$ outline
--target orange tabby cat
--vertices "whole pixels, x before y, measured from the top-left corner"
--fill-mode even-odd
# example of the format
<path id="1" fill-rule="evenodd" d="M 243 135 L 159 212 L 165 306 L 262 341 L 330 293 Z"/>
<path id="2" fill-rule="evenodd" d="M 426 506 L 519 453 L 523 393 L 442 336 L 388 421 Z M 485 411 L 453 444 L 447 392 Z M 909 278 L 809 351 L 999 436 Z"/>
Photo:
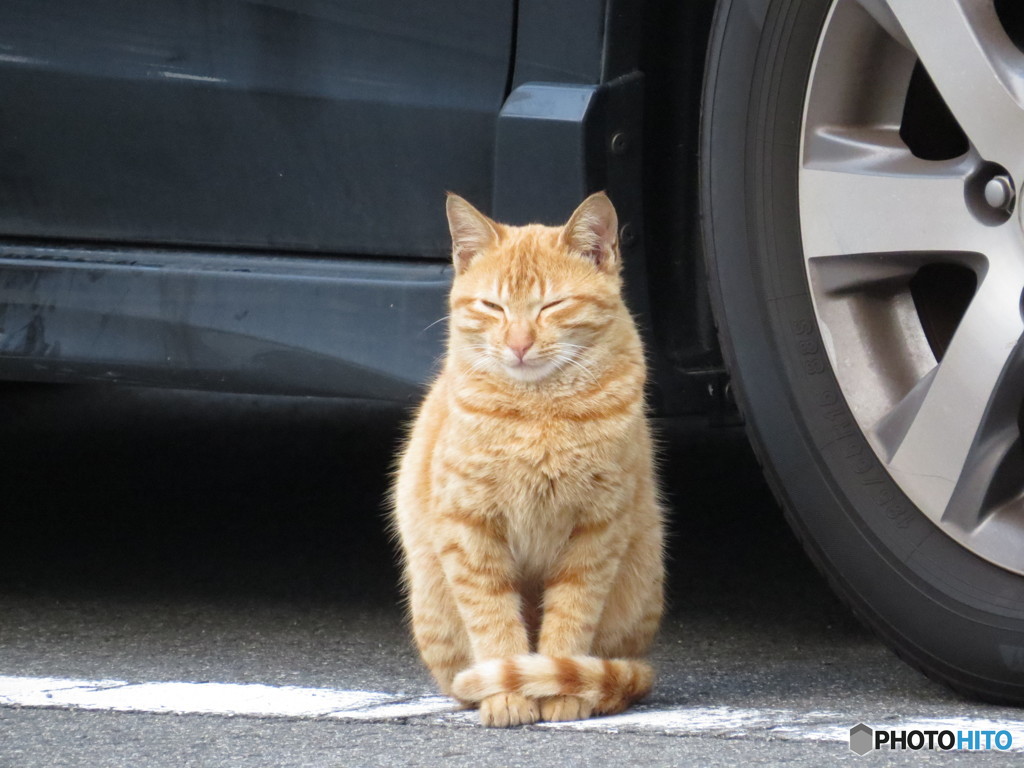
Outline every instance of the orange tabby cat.
<path id="1" fill-rule="evenodd" d="M 443 692 L 478 707 L 484 725 L 504 726 L 546 720 L 571 720 L 620 711 L 651 690 L 653 670 L 641 660 L 658 628 L 663 606 L 662 517 L 653 475 L 652 447 L 643 400 L 645 365 L 637 329 L 622 300 L 616 214 L 610 200 L 600 192 L 584 201 L 564 227 L 502 225 L 489 219 L 457 195 L 449 195 L 447 206 L 456 275 L 451 290 L 448 352 L 444 368 L 419 411 L 402 458 L 394 492 L 394 522 L 401 539 L 414 635 L 423 659 Z"/>

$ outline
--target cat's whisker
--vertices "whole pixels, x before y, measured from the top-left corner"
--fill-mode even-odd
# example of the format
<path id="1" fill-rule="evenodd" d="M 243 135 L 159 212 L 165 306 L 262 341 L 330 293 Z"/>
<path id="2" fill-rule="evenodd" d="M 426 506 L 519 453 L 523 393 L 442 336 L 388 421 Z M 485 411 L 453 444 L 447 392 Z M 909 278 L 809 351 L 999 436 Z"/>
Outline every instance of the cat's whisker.
<path id="1" fill-rule="evenodd" d="M 591 359 L 589 363 L 582 359 L 581 358 L 581 353 L 578 353 L 572 357 L 574 360 L 582 364 L 591 374 L 595 376 L 595 382 L 596 380 L 596 374 L 593 374 L 593 370 L 597 364 L 596 360 Z M 581 347 L 582 350 L 586 350 L 588 347 Z"/>
<path id="2" fill-rule="evenodd" d="M 490 357 L 486 354 L 478 354 L 467 369 L 468 373 L 475 373 L 483 369 L 490 361 Z M 487 349 L 485 346 L 483 349 Z"/>
<path id="3" fill-rule="evenodd" d="M 577 359 L 570 355 L 560 355 L 558 359 L 563 362 L 573 365 L 590 378 L 595 385 L 599 384 L 599 380 L 596 376 L 590 369 Z"/>
<path id="4" fill-rule="evenodd" d="M 430 324 L 421 330 L 419 334 L 423 334 L 431 328 L 449 319 L 451 314 L 446 314 L 440 318 Z"/>

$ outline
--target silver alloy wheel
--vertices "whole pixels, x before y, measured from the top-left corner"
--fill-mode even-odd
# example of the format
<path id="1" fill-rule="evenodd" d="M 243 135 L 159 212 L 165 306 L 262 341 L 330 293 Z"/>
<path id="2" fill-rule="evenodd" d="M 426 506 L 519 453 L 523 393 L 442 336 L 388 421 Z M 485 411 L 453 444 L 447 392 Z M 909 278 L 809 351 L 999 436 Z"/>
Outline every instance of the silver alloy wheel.
<path id="1" fill-rule="evenodd" d="M 1024 454 L 1021 443 L 1021 408 L 1024 397 L 1024 351 L 1022 309 L 1024 286 L 1024 206 L 1018 198 L 1024 187 L 1024 56 L 1007 34 L 992 3 L 964 0 L 836 0 L 827 18 L 809 78 L 802 125 L 799 212 L 805 262 L 815 310 L 831 363 L 859 426 L 899 487 L 941 530 L 978 555 L 1013 572 L 1024 574 Z M 923 159 L 901 137 L 911 79 L 919 60 L 970 146 L 951 158 Z M 937 309 L 955 315 L 948 340 L 937 345 L 913 290 L 915 278 L 936 265 L 948 266 L 970 282 L 964 306 L 954 314 L 940 298 Z"/>

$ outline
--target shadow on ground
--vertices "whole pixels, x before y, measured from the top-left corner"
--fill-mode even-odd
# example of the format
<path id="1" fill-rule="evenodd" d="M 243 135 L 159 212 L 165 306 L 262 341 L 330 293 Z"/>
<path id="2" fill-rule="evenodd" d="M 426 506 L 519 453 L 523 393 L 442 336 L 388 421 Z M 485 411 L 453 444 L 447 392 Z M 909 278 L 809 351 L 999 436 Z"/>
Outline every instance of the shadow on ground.
<path id="1" fill-rule="evenodd" d="M 0 421 L 7 447 L 2 471 L 4 537 L 0 538 L 0 587 L 6 591 L 127 594 L 152 592 L 221 598 L 388 602 L 398 600 L 393 548 L 386 533 L 384 507 L 390 469 L 408 412 L 394 405 L 333 400 L 266 398 L 114 388 L 5 385 L 0 390 Z M 840 622 L 857 631 L 803 555 L 768 492 L 741 430 L 662 420 L 656 425 L 663 443 L 664 486 L 671 509 L 670 605 L 692 619 L 727 611 L 741 623 L 797 623 L 807 630 Z"/>

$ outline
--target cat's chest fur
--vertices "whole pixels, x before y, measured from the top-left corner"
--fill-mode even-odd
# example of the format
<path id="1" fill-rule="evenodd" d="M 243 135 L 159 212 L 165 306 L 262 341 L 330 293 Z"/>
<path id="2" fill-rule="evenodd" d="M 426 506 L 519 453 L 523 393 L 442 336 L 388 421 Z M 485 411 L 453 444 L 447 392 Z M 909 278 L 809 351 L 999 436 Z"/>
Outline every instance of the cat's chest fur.
<path id="1" fill-rule="evenodd" d="M 500 521 L 510 551 L 524 579 L 542 578 L 555 561 L 574 529 L 610 514 L 633 481 L 625 465 L 630 431 L 628 423 L 582 424 L 568 420 L 549 419 L 497 420 L 458 417 L 451 423 L 450 437 L 459 436 L 456 443 L 443 448 L 441 466 L 450 468 L 459 461 L 458 477 L 449 477 L 444 485 L 462 501 Z"/>

